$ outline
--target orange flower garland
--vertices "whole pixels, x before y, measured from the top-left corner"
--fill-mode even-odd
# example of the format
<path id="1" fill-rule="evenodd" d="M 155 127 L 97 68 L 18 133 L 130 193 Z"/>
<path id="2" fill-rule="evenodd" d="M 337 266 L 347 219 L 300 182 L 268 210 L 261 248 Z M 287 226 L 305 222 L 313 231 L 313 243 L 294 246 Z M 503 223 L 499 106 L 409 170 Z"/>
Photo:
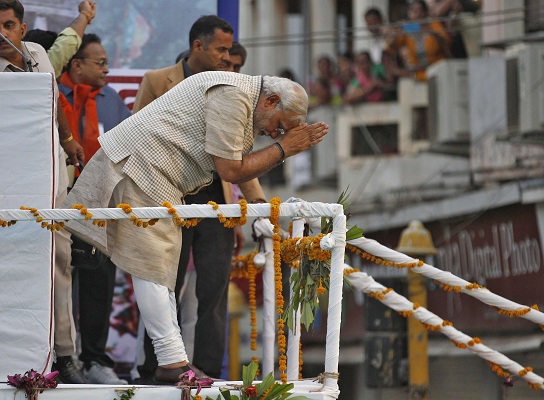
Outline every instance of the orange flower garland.
<path id="1" fill-rule="evenodd" d="M 80 210 L 80 213 L 85 216 L 85 220 L 89 220 L 92 216 L 92 214 L 88 212 L 87 208 L 82 204 L 75 204 L 70 208 Z M 104 220 L 93 220 L 93 225 L 96 225 L 100 227 L 105 227 L 106 225 L 106 221 Z"/>
<path id="2" fill-rule="evenodd" d="M 231 273 L 230 278 L 233 279 L 237 278 L 242 279 L 249 279 L 249 269 L 248 267 L 249 259 L 253 259 L 258 252 L 257 250 L 254 250 L 249 253 L 245 255 L 239 255 L 233 258 L 231 262 Z M 259 272 L 263 269 L 255 266 L 257 272 Z"/>
<path id="3" fill-rule="evenodd" d="M 149 226 L 153 226 L 157 221 L 158 223 L 158 219 L 150 219 L 149 221 L 145 221 L 141 219 L 134 215 L 131 215 L 130 220 L 135 226 L 140 227 L 146 228 Z M 131 214 L 132 212 L 132 207 L 127 203 L 121 203 L 117 205 L 117 208 L 121 208 L 126 214 Z"/>
<path id="4" fill-rule="evenodd" d="M 250 347 L 252 351 L 257 351 L 257 341 L 258 335 L 256 309 L 257 311 L 256 300 L 256 275 L 262 271 L 263 267 L 256 266 L 254 262 L 254 257 L 258 254 L 258 250 L 254 250 L 246 255 L 240 255 L 232 259 L 231 268 L 231 279 L 239 278 L 248 279 L 249 283 L 248 295 L 249 299 L 250 321 L 251 330 L 250 339 Z M 253 356 L 251 360 L 258 364 L 259 360 L 257 356 Z M 258 369 L 256 375 L 261 374 Z"/>
<path id="5" fill-rule="evenodd" d="M 424 265 L 422 259 L 412 263 L 395 263 L 395 262 L 382 259 L 362 250 L 355 246 L 350 244 L 346 244 L 346 248 L 359 255 L 363 258 L 371 261 L 377 264 L 380 264 L 386 267 L 406 268 L 411 269 L 415 267 L 419 267 Z M 532 306 L 516 310 L 506 310 L 494 307 L 499 313 L 511 317 L 521 317 L 531 311 L 531 309 L 538 310 L 537 304 Z M 434 280 L 443 291 L 460 293 L 463 291 L 463 287 L 443 283 L 437 280 Z M 485 287 L 475 283 L 465 285 L 466 290 L 486 289 Z M 539 324 L 539 327 L 544 331 L 544 325 Z"/>
<path id="6" fill-rule="evenodd" d="M 411 269 L 416 267 L 420 267 L 424 265 L 424 262 L 421 260 L 416 260 L 415 262 L 405 263 L 398 263 L 380 258 L 373 255 L 367 252 L 362 250 L 355 246 L 350 244 L 346 244 L 346 248 L 351 251 L 361 256 L 362 258 L 383 266 L 389 267 L 389 266 L 397 268 L 406 268 Z"/>
<path id="7" fill-rule="evenodd" d="M 251 350 L 256 351 L 257 349 L 257 338 L 258 334 L 257 330 L 256 303 L 256 278 L 257 270 L 253 261 L 253 257 L 249 257 L 247 266 L 249 286 L 248 293 L 249 300 L 250 320 L 251 332 L 250 337 L 251 341 L 250 346 Z"/>
<path id="8" fill-rule="evenodd" d="M 225 227 L 229 228 L 233 228 L 237 225 L 244 225 L 247 221 L 247 201 L 244 199 L 238 201 L 239 206 L 240 204 L 241 217 L 236 217 L 228 218 L 224 217 L 221 213 L 218 213 L 218 219 Z M 218 210 L 219 207 L 218 204 L 210 200 L 207 204 L 212 205 L 213 210 Z"/>
<path id="9" fill-rule="evenodd" d="M 170 202 L 164 201 L 166 202 L 163 202 L 162 206 L 168 208 L 168 213 L 173 216 L 172 217 L 173 220 L 176 225 L 179 226 L 188 228 L 196 226 L 202 219 L 203 218 L 185 219 L 184 219 L 178 216 L 177 211 L 172 205 Z"/>
<path id="10" fill-rule="evenodd" d="M 55 223 L 51 223 L 44 221 L 42 216 L 40 215 L 38 210 L 35 208 L 31 208 L 23 206 L 20 207 L 21 210 L 27 210 L 31 212 L 36 218 L 36 222 L 41 223 L 41 227 L 47 229 L 51 231 L 60 231 L 64 226 L 64 222 Z M 15 222 L 11 221 L 11 225 L 8 221 L 7 225 L 8 227 L 15 224 Z"/>
<path id="11" fill-rule="evenodd" d="M 18 221 L 15 220 L 7 221 L 0 219 L 0 225 L 2 228 L 9 227 L 13 225 Z"/>
<path id="12" fill-rule="evenodd" d="M 299 380 L 302 380 L 303 378 L 302 373 L 303 363 L 304 365 L 303 358 L 303 354 L 302 343 L 303 342 L 299 341 Z"/>
<path id="13" fill-rule="evenodd" d="M 283 295 L 281 263 L 280 246 L 281 238 L 279 234 L 280 231 L 279 220 L 280 205 L 281 201 L 278 197 L 275 197 L 270 200 L 271 207 L 270 214 L 270 221 L 274 226 L 273 243 L 274 257 L 275 279 L 276 301 L 277 314 L 279 315 L 277 322 L 278 328 L 277 337 L 279 356 L 279 361 L 280 379 L 283 383 L 287 383 L 287 376 L 286 372 L 287 368 L 286 343 L 285 329 L 285 323 L 283 319 L 284 307 L 284 300 Z"/>

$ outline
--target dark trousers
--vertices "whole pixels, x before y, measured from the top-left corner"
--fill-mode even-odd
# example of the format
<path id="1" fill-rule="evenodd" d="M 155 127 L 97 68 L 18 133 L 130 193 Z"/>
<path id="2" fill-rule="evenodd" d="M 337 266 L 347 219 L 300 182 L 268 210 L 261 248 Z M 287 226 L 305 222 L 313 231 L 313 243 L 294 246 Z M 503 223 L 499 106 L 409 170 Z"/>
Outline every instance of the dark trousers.
<path id="1" fill-rule="evenodd" d="M 102 365 L 112 368 L 114 367 L 114 362 L 105 352 L 110 324 L 110 317 L 115 283 L 116 267 L 106 255 L 100 253 L 97 258 L 98 262 L 97 268 L 76 268 L 79 288 L 79 324 L 82 350 L 79 358 L 89 369 L 91 361 L 95 361 Z"/>
<path id="2" fill-rule="evenodd" d="M 192 363 L 210 376 L 218 378 L 221 374 L 226 341 L 228 284 L 230 279 L 231 261 L 234 243 L 234 237 L 233 230 L 222 225 L 217 218 L 205 218 L 197 226 L 190 228 L 182 228 L 182 247 L 175 291 L 178 298 L 185 277 L 191 249 L 197 275 L 196 288 L 196 294 L 198 301 L 198 318 L 195 328 L 195 339 Z M 225 200 L 220 179 L 214 179 L 213 183 L 196 194 L 184 197 L 186 204 L 205 204 L 209 201 L 213 201 L 219 204 L 224 204 Z M 137 367 L 142 378 L 152 377 L 157 364 L 150 338 L 146 334 L 144 340 L 145 363 Z"/>

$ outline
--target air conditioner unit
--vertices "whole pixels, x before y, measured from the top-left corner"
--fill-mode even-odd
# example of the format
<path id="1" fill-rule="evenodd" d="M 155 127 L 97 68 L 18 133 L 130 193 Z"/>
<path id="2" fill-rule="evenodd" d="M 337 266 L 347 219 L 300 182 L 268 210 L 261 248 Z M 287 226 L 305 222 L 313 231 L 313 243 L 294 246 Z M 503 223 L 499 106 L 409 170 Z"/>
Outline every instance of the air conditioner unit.
<path id="1" fill-rule="evenodd" d="M 431 134 L 435 142 L 442 143 L 451 143 L 468 142 L 469 138 L 469 118 L 468 69 L 467 60 L 444 60 L 430 66 L 427 70 L 429 101 L 429 124 Z"/>
<path id="2" fill-rule="evenodd" d="M 506 53 L 507 77 L 507 121 L 508 129 L 511 134 L 525 136 L 544 132 L 544 44 L 534 43 L 520 43 L 507 48 Z"/>

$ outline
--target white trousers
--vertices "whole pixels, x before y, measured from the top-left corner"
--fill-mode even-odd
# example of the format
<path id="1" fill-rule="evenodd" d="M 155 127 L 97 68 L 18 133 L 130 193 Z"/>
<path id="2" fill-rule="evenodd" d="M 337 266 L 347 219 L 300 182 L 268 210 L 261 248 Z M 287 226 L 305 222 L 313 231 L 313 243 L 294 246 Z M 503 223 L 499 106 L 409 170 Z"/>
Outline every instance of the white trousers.
<path id="1" fill-rule="evenodd" d="M 171 291 L 166 287 L 137 277 L 132 275 L 134 291 L 141 317 L 149 336 L 152 340 L 153 345 L 159 366 L 179 362 L 188 361 L 188 359 L 178 323 L 177 318 L 175 293 Z"/>

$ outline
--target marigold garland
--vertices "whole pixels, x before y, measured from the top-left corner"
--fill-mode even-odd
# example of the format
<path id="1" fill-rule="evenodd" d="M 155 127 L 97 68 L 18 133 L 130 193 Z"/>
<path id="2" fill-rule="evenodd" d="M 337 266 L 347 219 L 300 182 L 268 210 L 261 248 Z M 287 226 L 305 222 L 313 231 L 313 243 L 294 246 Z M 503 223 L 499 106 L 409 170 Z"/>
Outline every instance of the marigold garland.
<path id="1" fill-rule="evenodd" d="M 159 219 L 156 218 L 145 221 L 141 219 L 134 215 L 131 215 L 130 219 L 129 219 L 135 226 L 140 227 L 147 228 L 148 226 L 152 226 L 156 224 L 157 223 Z M 116 208 L 120 208 L 127 214 L 131 214 L 132 212 L 132 207 L 127 203 L 119 203 Z"/>
<path id="2" fill-rule="evenodd" d="M 411 269 L 417 267 L 423 266 L 424 262 L 420 260 L 414 263 L 397 263 L 377 257 L 351 244 L 346 244 L 346 248 L 360 256 L 364 259 L 369 260 L 375 263 L 388 267 L 390 266 L 398 268 L 406 268 Z M 520 317 L 528 313 L 533 309 L 538 310 L 537 304 L 532 306 L 517 310 L 505 310 L 495 307 L 499 313 L 511 317 Z M 436 280 L 435 283 L 442 289 L 447 292 L 452 292 L 461 293 L 463 289 L 461 286 L 449 285 Z M 465 285 L 465 289 L 467 290 L 488 289 L 474 282 L 470 284 Z M 539 324 L 539 327 L 544 331 L 544 324 Z"/>
<path id="3" fill-rule="evenodd" d="M 279 234 L 280 231 L 279 220 L 280 205 L 281 201 L 278 197 L 275 197 L 270 200 L 271 209 L 270 210 L 270 222 L 274 225 L 273 234 L 274 265 L 275 275 L 276 306 L 279 317 L 277 323 L 278 326 L 277 337 L 279 357 L 279 363 L 280 379 L 283 383 L 287 383 L 287 376 L 286 372 L 287 368 L 286 345 L 286 338 L 284 329 L 285 325 L 283 318 L 284 308 L 284 303 L 282 281 L 280 246 L 281 238 Z"/>
<path id="4" fill-rule="evenodd" d="M 398 311 L 397 313 L 405 318 L 407 318 L 413 315 L 415 313 L 411 310 L 407 310 L 409 311 Z"/>
<path id="5" fill-rule="evenodd" d="M 527 373 L 532 372 L 533 372 L 533 368 L 529 366 L 528 366 L 518 372 L 518 375 L 522 377 L 523 376 L 527 375 Z"/>
<path id="6" fill-rule="evenodd" d="M 64 222 L 52 223 L 43 220 L 43 217 L 42 217 L 37 209 L 23 206 L 21 206 L 20 209 L 29 211 L 36 217 L 36 221 L 37 223 L 41 223 L 41 228 L 47 228 L 45 229 L 52 231 L 50 232 L 56 231 L 60 231 L 64 226 Z M 10 225 L 8 222 L 6 226 L 10 226 L 14 224 L 14 223 Z"/>
<path id="7" fill-rule="evenodd" d="M 394 291 L 392 288 L 386 288 L 385 290 L 381 291 L 371 292 L 367 293 L 368 295 L 369 296 L 374 298 L 378 300 L 383 300 L 386 294 L 387 294 Z"/>
<path id="8" fill-rule="evenodd" d="M 505 315 L 512 318 L 513 317 L 519 317 L 524 315 L 530 312 L 532 308 L 528 307 L 518 310 L 511 310 L 497 309 L 500 314 Z"/>
<path id="9" fill-rule="evenodd" d="M 457 347 L 461 349 L 467 349 L 467 346 L 473 347 L 477 344 L 481 344 L 483 343 L 481 339 L 477 337 L 474 337 L 465 344 L 451 339 L 451 342 Z M 502 369 L 499 365 L 487 360 L 486 361 L 491 367 L 492 371 L 502 378 L 507 378 L 511 375 Z M 431 331 L 439 331 L 442 327 L 453 326 L 452 321 L 444 320 L 440 325 L 432 325 L 420 322 L 425 328 Z M 386 294 L 393 290 L 389 288 L 381 291 L 366 293 L 369 297 L 371 297 L 382 300 Z M 519 371 L 518 376 L 522 377 L 533 371 L 533 367 L 528 366 Z M 527 382 L 530 387 L 535 390 L 540 390 L 544 386 L 544 382 L 540 383 L 535 383 Z M 397 313 L 406 318 L 413 314 L 413 310 L 408 310 L 406 311 L 400 311 Z M 417 303 L 413 303 L 413 309 L 415 310 L 421 306 Z M 534 305 L 530 308 L 538 309 L 538 305 Z"/>
<path id="10" fill-rule="evenodd" d="M 420 322 L 426 329 L 430 331 L 435 332 L 439 331 L 442 327 L 440 324 L 436 325 L 432 325 L 430 324 L 424 323 L 420 321 Z"/>
<path id="11" fill-rule="evenodd" d="M 346 248 L 351 251 L 360 256 L 364 259 L 368 260 L 376 264 L 381 265 L 387 267 L 404 268 L 411 269 L 423 266 L 425 263 L 421 260 L 415 260 L 414 262 L 406 263 L 397 263 L 393 261 L 383 259 L 365 251 L 355 246 L 350 244 L 346 244 Z"/>
<path id="12" fill-rule="evenodd" d="M 453 344 L 457 347 L 462 349 L 466 349 L 467 348 L 466 344 L 458 342 L 452 339 L 453 340 L 451 340 Z"/>
<path id="13" fill-rule="evenodd" d="M 474 283 L 468 284 L 464 287 L 468 290 L 477 289 L 486 289 L 485 287 L 480 285 L 475 282 Z"/>
<path id="14" fill-rule="evenodd" d="M 299 380 L 301 380 L 303 379 L 302 370 L 304 362 L 303 359 L 303 352 L 302 343 L 299 339 Z"/>
<path id="15" fill-rule="evenodd" d="M 237 278 L 240 279 L 249 279 L 248 260 L 253 259 L 258 252 L 256 249 L 245 255 L 239 255 L 233 258 L 231 262 L 231 271 L 230 278 L 233 279 Z M 262 271 L 264 267 L 258 267 L 253 263 L 256 269 L 257 274 Z"/>
<path id="16" fill-rule="evenodd" d="M 461 293 L 462 291 L 462 287 L 460 286 L 456 286 L 442 283 L 439 281 L 435 280 L 435 284 L 436 282 L 444 291 L 451 292 Z"/>
<path id="17" fill-rule="evenodd" d="M 203 218 L 184 219 L 180 217 L 177 213 L 177 210 L 173 207 L 171 203 L 167 201 L 166 201 L 162 203 L 162 206 L 168 208 L 168 214 L 172 215 L 172 218 L 176 226 L 178 226 L 188 228 L 196 226 L 202 219 Z"/>
<path id="18" fill-rule="evenodd" d="M 307 236 L 300 238 L 293 238 L 284 240 L 281 244 L 281 254 L 282 258 L 289 266 L 295 270 L 291 275 L 290 280 L 293 295 L 289 304 L 286 308 L 284 315 L 288 327 L 294 331 L 298 322 L 294 320 L 295 311 L 300 308 L 302 325 L 309 330 L 315 319 L 315 314 L 320 304 L 320 298 L 328 291 L 330 282 L 330 270 L 331 254 L 330 250 L 322 250 L 320 243 L 325 234 L 321 233 L 313 237 Z"/>
<path id="19" fill-rule="evenodd" d="M 258 333 L 257 329 L 256 304 L 256 277 L 257 271 L 253 261 L 253 257 L 249 257 L 247 266 L 249 286 L 248 293 L 249 300 L 250 320 L 251 331 L 250 338 L 251 339 L 250 346 L 251 350 L 256 351 L 257 349 L 257 339 Z M 259 361 L 254 361 L 257 363 Z"/>
<path id="20" fill-rule="evenodd" d="M 220 213 L 217 214 L 219 220 L 225 227 L 229 228 L 233 228 L 237 225 L 245 225 L 247 221 L 247 201 L 244 199 L 238 201 L 239 206 L 240 204 L 241 217 L 235 217 L 227 218 Z M 213 210 L 218 210 L 219 206 L 218 204 L 210 200 L 207 204 L 212 205 Z"/>
<path id="21" fill-rule="evenodd" d="M 3 228 L 7 227 L 11 227 L 13 225 L 18 221 L 15 220 L 7 221 L 0 219 L 0 226 Z"/>

